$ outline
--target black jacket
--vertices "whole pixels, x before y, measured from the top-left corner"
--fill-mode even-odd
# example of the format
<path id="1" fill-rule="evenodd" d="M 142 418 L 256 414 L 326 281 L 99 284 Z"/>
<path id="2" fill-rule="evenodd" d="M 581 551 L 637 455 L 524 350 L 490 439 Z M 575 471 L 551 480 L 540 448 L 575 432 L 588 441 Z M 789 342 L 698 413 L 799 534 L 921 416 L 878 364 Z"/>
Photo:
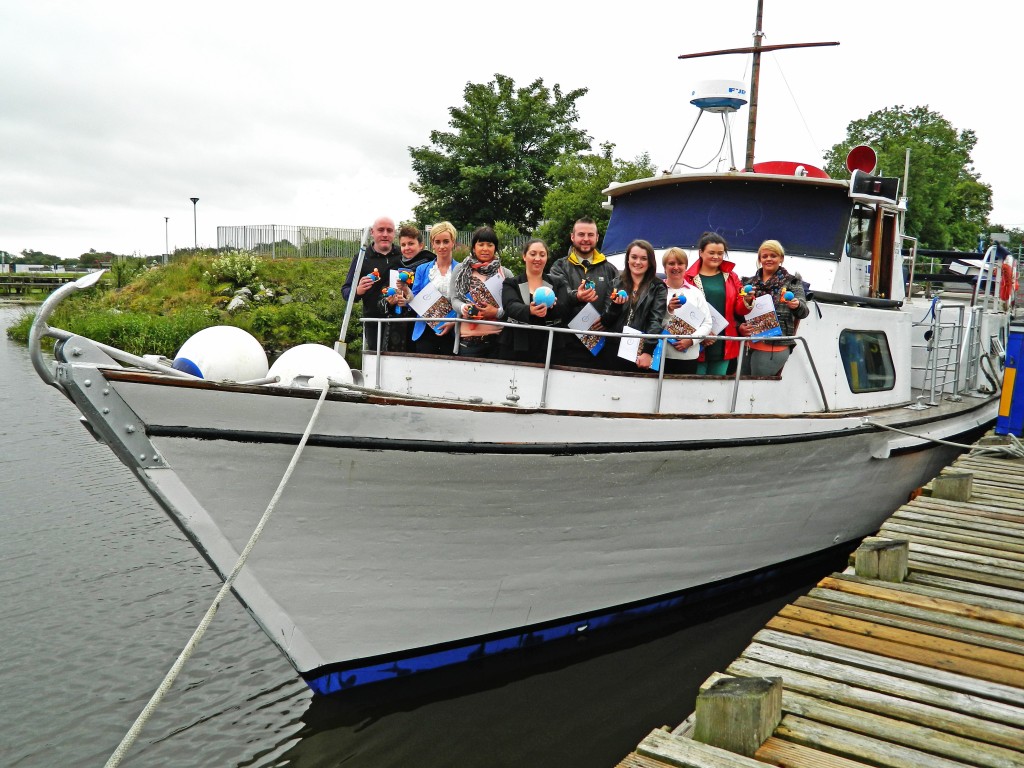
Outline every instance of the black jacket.
<path id="1" fill-rule="evenodd" d="M 620 304 L 613 303 L 610 295 L 605 302 L 601 320 L 606 330 L 621 333 L 626 325 L 645 334 L 658 334 L 662 331 L 665 308 L 667 301 L 667 287 L 662 280 L 655 277 L 635 300 Z M 643 344 L 643 351 L 652 355 L 657 345 L 657 339 L 644 339 Z M 615 284 L 614 289 L 618 290 L 619 286 Z"/>
<path id="2" fill-rule="evenodd" d="M 524 298 L 524 290 L 528 291 L 525 272 L 515 277 L 506 279 L 503 284 L 502 301 L 507 321 L 540 327 L 564 327 L 570 300 L 567 285 L 561 278 L 549 274 L 544 277 L 544 283 L 554 291 L 556 299 L 554 306 L 550 308 L 543 319 L 530 314 L 529 299 Z M 499 341 L 502 359 L 544 363 L 546 357 L 548 334 L 524 328 L 504 328 Z M 553 350 L 556 354 L 565 343 L 565 334 L 554 334 Z"/>

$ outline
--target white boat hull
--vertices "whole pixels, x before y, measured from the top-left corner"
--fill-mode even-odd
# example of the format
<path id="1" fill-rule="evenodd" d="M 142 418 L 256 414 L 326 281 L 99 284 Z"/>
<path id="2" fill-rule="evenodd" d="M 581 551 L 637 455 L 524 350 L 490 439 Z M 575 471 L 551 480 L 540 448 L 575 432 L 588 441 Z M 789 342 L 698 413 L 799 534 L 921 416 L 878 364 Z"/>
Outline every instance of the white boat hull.
<path id="1" fill-rule="evenodd" d="M 685 592 L 801 557 L 865 536 L 949 459 L 953 449 L 865 426 L 859 414 L 777 418 L 598 417 L 422 403 L 388 403 L 333 396 L 324 404 L 300 463 L 235 587 L 242 602 L 315 690 L 325 693 L 591 629 L 630 613 L 674 606 Z M 121 397 L 141 422 L 155 457 L 133 467 L 142 481 L 222 576 L 230 572 L 287 466 L 316 402 L 311 397 L 253 388 L 182 384 L 159 376 L 111 372 L 111 396 L 98 396 L 96 386 L 70 388 L 82 408 L 82 399 Z M 924 418 L 904 408 L 874 415 L 941 438 L 964 433 L 994 419 L 995 400 L 953 404 Z M 63 380 L 70 384 L 98 371 L 64 366 Z M 126 417 L 120 412 L 98 430 L 119 430 Z"/>

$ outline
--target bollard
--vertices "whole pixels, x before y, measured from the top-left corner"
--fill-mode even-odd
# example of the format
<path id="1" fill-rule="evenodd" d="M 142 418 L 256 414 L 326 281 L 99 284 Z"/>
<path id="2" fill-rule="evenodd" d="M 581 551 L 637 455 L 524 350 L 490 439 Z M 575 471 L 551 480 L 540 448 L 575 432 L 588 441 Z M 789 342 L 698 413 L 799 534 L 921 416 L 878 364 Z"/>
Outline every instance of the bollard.
<path id="1" fill-rule="evenodd" d="M 908 571 L 909 542 L 905 540 L 898 540 L 870 537 L 865 539 L 854 555 L 854 566 L 856 574 L 861 577 L 896 583 L 903 583 Z"/>
<path id="2" fill-rule="evenodd" d="M 933 479 L 931 486 L 931 498 L 963 502 L 969 501 L 972 495 L 973 473 L 969 472 L 948 472 L 940 475 Z"/>
<path id="3" fill-rule="evenodd" d="M 699 742 L 724 749 L 751 758 L 757 750 L 771 735 L 781 719 L 782 691 L 782 678 L 739 678 L 721 678 L 698 695 L 696 703 L 696 720 L 693 738 Z"/>

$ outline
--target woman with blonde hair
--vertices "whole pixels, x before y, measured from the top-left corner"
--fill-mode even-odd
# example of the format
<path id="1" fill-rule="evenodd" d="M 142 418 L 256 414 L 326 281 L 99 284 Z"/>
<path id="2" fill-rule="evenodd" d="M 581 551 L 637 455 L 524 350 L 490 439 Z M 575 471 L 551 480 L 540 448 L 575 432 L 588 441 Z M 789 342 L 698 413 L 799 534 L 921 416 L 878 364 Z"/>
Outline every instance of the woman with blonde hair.
<path id="1" fill-rule="evenodd" d="M 712 323 L 711 314 L 703 294 L 686 276 L 688 257 L 683 248 L 671 247 L 662 254 L 662 266 L 666 276 L 667 300 L 662 326 L 669 330 L 683 322 L 673 313 L 684 305 L 696 310 L 689 314 L 700 317 L 700 324 L 692 325 L 693 331 L 685 335 L 701 337 L 710 334 Z M 695 374 L 701 339 L 676 338 L 664 345 L 663 356 L 666 374 Z"/>
<path id="2" fill-rule="evenodd" d="M 758 249 L 758 260 L 759 268 L 753 276 L 745 279 L 743 284 L 753 286 L 753 292 L 742 294 L 746 307 L 750 307 L 758 296 L 771 295 L 783 337 L 795 336 L 798 321 L 809 314 L 802 280 L 798 274 L 791 274 L 782 266 L 786 253 L 778 240 L 765 240 Z M 793 340 L 777 340 L 770 337 L 762 340 L 750 340 L 747 345 L 747 354 L 742 366 L 742 373 L 755 376 L 773 376 L 779 373 L 790 355 L 795 344 Z M 749 335 L 752 329 L 744 323 L 739 328 L 741 335 Z"/>
<path id="3" fill-rule="evenodd" d="M 428 285 L 433 285 L 448 303 L 447 309 L 451 311 L 452 287 L 452 278 L 457 262 L 453 262 L 453 254 L 458 234 L 454 226 L 447 220 L 433 226 L 429 232 L 431 249 L 435 255 L 435 260 L 417 266 L 409 297 L 417 295 Z M 412 335 L 416 353 L 420 353 L 450 355 L 454 354 L 452 329 L 454 324 L 430 322 L 430 333 L 425 333 L 428 329 L 428 322 L 420 320 L 416 323 Z"/>

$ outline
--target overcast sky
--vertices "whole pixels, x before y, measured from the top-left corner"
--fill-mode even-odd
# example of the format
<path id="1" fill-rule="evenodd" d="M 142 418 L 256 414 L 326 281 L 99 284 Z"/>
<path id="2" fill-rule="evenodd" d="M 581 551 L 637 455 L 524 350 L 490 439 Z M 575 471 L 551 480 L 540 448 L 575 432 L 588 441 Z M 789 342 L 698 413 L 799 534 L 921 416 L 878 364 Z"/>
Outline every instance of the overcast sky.
<path id="1" fill-rule="evenodd" d="M 198 243 L 215 246 L 217 225 L 266 224 L 362 227 L 379 213 L 407 219 L 415 202 L 408 147 L 428 143 L 430 130 L 447 128 L 448 108 L 462 103 L 463 86 L 506 73 L 522 86 L 541 76 L 546 84 L 590 90 L 579 102 L 580 125 L 598 142 L 613 141 L 620 158 L 649 152 L 659 170 L 673 163 L 698 111 L 688 103 L 691 86 L 706 78 L 749 79 L 749 56 L 677 61 L 678 54 L 750 45 L 757 1 L 564 3 L 532 0 L 486 4 L 379 0 L 369 3 L 196 2 L 2 0 L 0 4 L 0 249 L 16 254 L 27 248 L 71 258 L 89 250 L 160 255 L 165 250 L 165 215 L 170 248 L 193 245 L 193 197 L 197 197 Z M 764 0 L 765 44 L 839 40 L 840 47 L 787 50 L 763 57 L 756 160 L 787 159 L 821 165 L 823 152 L 844 138 L 847 124 L 883 107 L 928 105 L 958 128 L 976 131 L 975 168 L 994 191 L 993 222 L 1024 228 L 1024 187 L 1020 182 L 1020 34 L 1024 13 L 1019 3 L 1002 0 L 832 3 L 819 0 Z M 745 109 L 735 123 L 734 145 L 740 165 L 745 147 Z M 704 117 L 698 141 L 717 140 L 721 123 Z M 709 152 L 695 145 L 683 160 L 701 163 Z"/>

